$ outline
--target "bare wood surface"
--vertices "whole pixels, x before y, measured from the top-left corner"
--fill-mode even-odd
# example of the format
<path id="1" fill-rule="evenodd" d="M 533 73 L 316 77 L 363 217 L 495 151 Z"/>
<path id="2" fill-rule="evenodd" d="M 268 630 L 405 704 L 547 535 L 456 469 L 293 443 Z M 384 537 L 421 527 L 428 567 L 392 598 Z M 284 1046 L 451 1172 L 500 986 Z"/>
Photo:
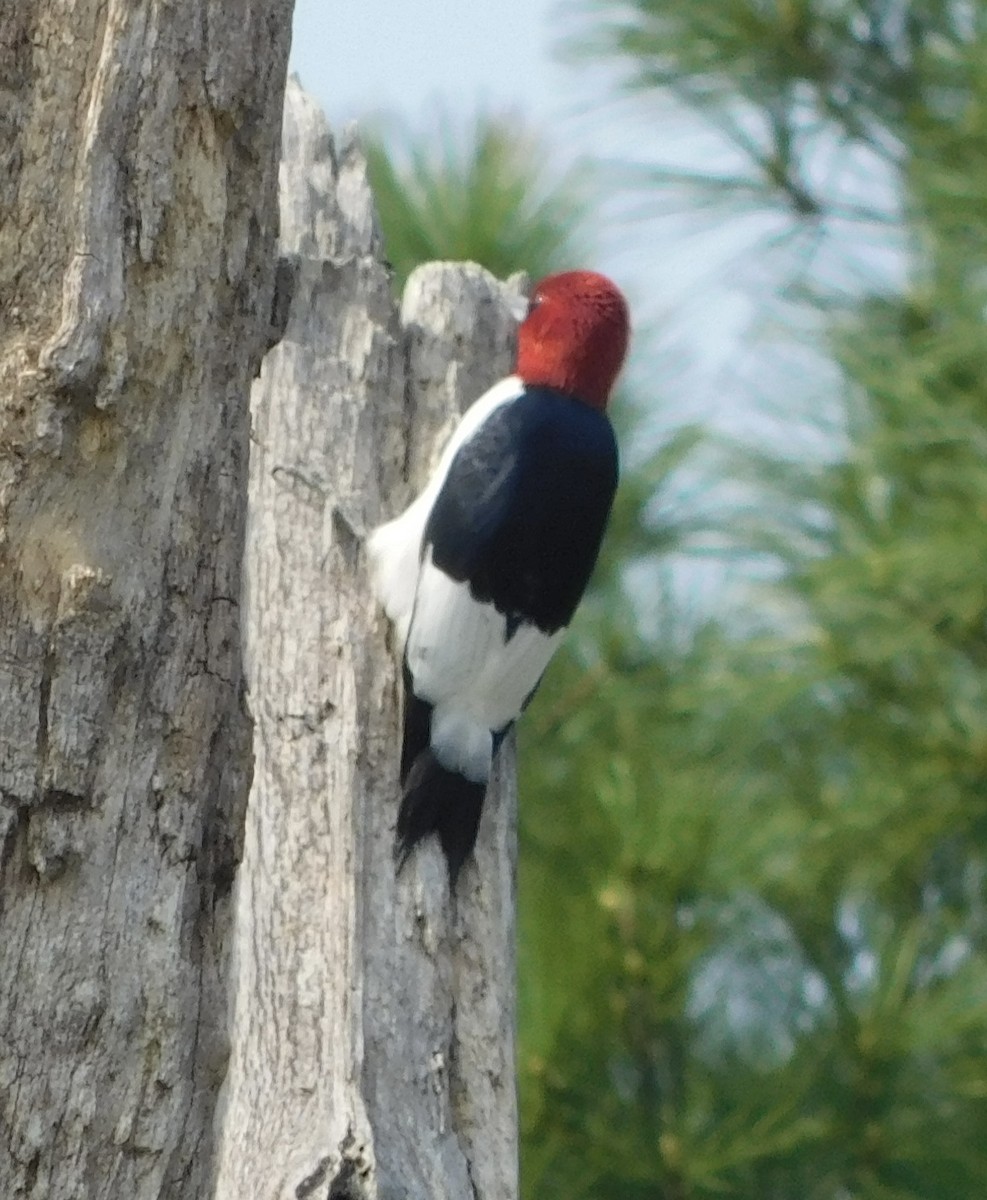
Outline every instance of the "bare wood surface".
<path id="1" fill-rule="evenodd" d="M 513 327 L 507 301 L 514 291 L 476 267 L 433 264 L 412 277 L 399 315 L 391 295 L 361 154 L 349 140 L 336 150 L 318 108 L 291 82 L 286 107 L 282 177 L 283 251 L 295 264 L 297 278 L 286 335 L 268 356 L 254 389 L 247 566 L 249 692 L 258 750 L 238 892 L 237 999 L 230 1070 L 225 1088 L 219 1200 L 243 1196 L 512 1200 L 517 1196 L 517 1126 L 514 1069 L 514 773 L 512 745 L 506 747 L 480 832 L 476 864 L 467 864 L 453 899 L 438 846 L 424 846 L 396 877 L 392 851 L 398 795 L 399 715 L 397 665 L 385 623 L 370 595 L 362 540 L 364 531 L 405 504 L 455 415 L 510 367 Z"/>
<path id="2" fill-rule="evenodd" d="M 239 598 L 245 504 L 249 382 L 266 347 L 275 251 L 278 132 L 291 11 L 289 0 L 179 0 L 158 4 L 128 0 L 27 0 L 0 7 L 0 731 L 0 1195 L 6 1200 L 194 1198 L 211 1192 L 214 1106 L 228 1055 L 226 1022 L 231 885 L 240 850 L 251 755 L 239 650 Z"/>

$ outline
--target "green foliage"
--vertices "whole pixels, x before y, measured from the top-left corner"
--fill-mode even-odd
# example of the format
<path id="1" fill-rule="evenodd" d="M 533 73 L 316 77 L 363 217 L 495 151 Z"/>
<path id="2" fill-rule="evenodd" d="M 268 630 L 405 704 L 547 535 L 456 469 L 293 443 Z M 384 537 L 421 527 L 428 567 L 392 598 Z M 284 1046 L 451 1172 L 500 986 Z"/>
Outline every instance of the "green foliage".
<path id="1" fill-rule="evenodd" d="M 583 631 L 603 649 L 588 675 L 572 654 L 551 677 L 528 730 L 522 817 L 522 1078 L 526 1195 L 550 1197 L 973 1200 L 987 1180 L 987 908 L 987 588 L 987 356 L 984 242 L 987 237 L 987 51 L 984 4 L 829 3 L 824 0 L 705 0 L 674 6 L 641 0 L 622 6 L 598 3 L 592 49 L 620 63 L 629 88 L 647 99 L 666 89 L 727 137 L 742 162 L 727 176 L 654 172 L 650 186 L 689 185 L 746 207 L 754 195 L 809 223 L 848 213 L 843 197 L 828 193 L 813 165 L 820 148 L 857 148 L 892 165 L 901 223 L 902 292 L 825 298 L 828 352 L 845 378 L 845 445 L 820 466 L 740 447 L 738 472 L 759 498 L 757 511 L 732 523 L 736 547 L 777 560 L 780 580 L 752 593 L 762 610 L 748 636 L 710 625 L 686 645 L 640 646 L 624 629 Z M 617 553 L 644 557 L 669 543 L 645 522 L 624 521 Z"/>
<path id="2" fill-rule="evenodd" d="M 883 227 L 896 247 L 895 285 L 806 295 L 824 332 L 818 351 L 839 368 L 846 420 L 823 460 L 803 461 L 747 445 L 734 448 L 732 471 L 752 503 L 727 524 L 733 552 L 776 565 L 769 581 L 751 586 L 745 619 L 685 630 L 669 598 L 668 553 L 689 545 L 690 518 L 670 520 L 666 496 L 697 444 L 696 430 L 682 430 L 657 456 L 626 474 L 595 587 L 520 730 L 522 752 L 520 964 L 523 1193 L 534 1200 L 976 1200 L 987 1181 L 987 419 L 987 4 L 982 0 L 692 0 L 688 4 L 595 2 L 584 8 L 583 49 L 618 65 L 628 90 L 648 105 L 670 94 L 731 145 L 725 169 L 654 170 L 646 181 L 655 196 L 677 189 L 737 211 L 782 211 L 794 227 Z M 407 258 L 468 255 L 504 272 L 524 266 L 535 274 L 581 257 L 532 221 L 544 258 L 516 251 L 521 190 L 475 217 L 497 182 L 448 140 L 438 160 L 408 153 L 382 208 L 392 254 L 408 229 Z M 666 617 L 660 637 L 645 636 L 638 614 L 646 606 Z M 819 165 L 842 155 L 849 165 L 839 179 Z"/>
<path id="3" fill-rule="evenodd" d="M 550 156 L 537 138 L 517 118 L 482 116 L 467 131 L 459 131 L 447 115 L 442 115 L 428 135 L 419 135 L 393 122 L 383 124 L 365 136 L 370 176 L 385 235 L 386 250 L 400 288 L 418 263 L 443 259 L 476 261 L 502 279 L 521 269 L 536 278 L 571 265 L 585 253 L 588 180 L 574 172 L 561 178 L 549 168 Z"/>

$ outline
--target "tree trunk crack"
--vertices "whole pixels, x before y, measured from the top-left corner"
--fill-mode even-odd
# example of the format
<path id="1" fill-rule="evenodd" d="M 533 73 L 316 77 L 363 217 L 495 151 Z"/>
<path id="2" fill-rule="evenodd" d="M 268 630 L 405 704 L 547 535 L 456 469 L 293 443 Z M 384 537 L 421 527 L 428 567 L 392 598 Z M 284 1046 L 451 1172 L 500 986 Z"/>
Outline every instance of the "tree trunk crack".
<path id="1" fill-rule="evenodd" d="M 49 708 L 55 661 L 55 654 L 52 640 L 49 636 L 41 666 L 41 676 L 39 686 L 39 706 L 36 749 L 35 800 L 42 795 L 44 774 L 48 753 L 49 723 Z"/>
<path id="2" fill-rule="evenodd" d="M 451 996 L 450 1020 L 451 1036 L 449 1045 L 448 1078 L 448 1088 L 451 1120 L 455 1129 L 457 1139 L 464 1161 L 473 1200 L 479 1200 L 479 1192 L 474 1179 L 472 1157 L 475 1149 L 466 1133 L 462 1128 L 462 1113 L 461 1106 L 457 1101 L 458 1097 L 468 1094 L 469 1081 L 463 1078 L 460 1069 L 460 1044 L 457 1001 L 455 990 Z M 449 954 L 455 954 L 454 948 L 450 945 Z M 455 924 L 457 915 L 454 911 L 453 918 Z M 452 902 L 455 908 L 455 897 Z"/>

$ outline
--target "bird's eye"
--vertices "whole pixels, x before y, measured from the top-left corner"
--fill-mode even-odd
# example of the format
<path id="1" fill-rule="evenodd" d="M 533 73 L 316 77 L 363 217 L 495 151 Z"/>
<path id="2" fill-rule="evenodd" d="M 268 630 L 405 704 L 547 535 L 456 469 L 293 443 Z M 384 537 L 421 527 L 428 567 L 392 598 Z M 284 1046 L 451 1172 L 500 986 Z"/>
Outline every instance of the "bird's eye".
<path id="1" fill-rule="evenodd" d="M 543 297 L 539 294 L 535 294 L 529 301 L 527 312 L 529 316 L 543 301 Z"/>

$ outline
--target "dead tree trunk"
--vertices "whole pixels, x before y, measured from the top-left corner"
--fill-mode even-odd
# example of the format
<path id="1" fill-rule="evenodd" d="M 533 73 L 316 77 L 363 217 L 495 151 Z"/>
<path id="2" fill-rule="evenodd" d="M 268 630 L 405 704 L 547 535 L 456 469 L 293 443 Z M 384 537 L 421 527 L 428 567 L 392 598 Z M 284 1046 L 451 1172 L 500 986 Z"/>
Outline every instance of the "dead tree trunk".
<path id="1" fill-rule="evenodd" d="M 243 862 L 238 880 L 237 1003 L 224 1105 L 219 1198 L 378 1197 L 382 1200 L 514 1200 L 517 1193 L 514 1031 L 514 751 L 508 747 L 484 817 L 475 863 L 463 870 L 456 899 L 449 896 L 444 863 L 436 846 L 420 849 L 397 878 L 391 849 L 398 796 L 399 713 L 394 650 L 369 591 L 361 532 L 399 508 L 422 479 L 438 439 L 461 408 L 510 367 L 512 331 L 505 288 L 478 268 L 433 265 L 411 279 L 400 318 L 392 301 L 362 158 L 353 144 L 334 151 L 322 113 L 290 82 L 286 107 L 282 188 L 282 250 L 297 257 L 297 280 L 286 337 L 268 356 L 254 389 L 247 566 L 248 680 L 257 754 Z"/>
<path id="2" fill-rule="evenodd" d="M 250 730 L 242 699 L 238 614 L 245 501 L 249 382 L 266 347 L 276 235 L 276 167 L 291 0 L 75 0 L 19 0 L 0 8 L 0 686 L 0 1197 L 44 1200 L 194 1198 L 211 1193 L 213 1112 L 228 1053 L 225 1019 L 231 885 L 238 859 L 250 766 Z"/>

